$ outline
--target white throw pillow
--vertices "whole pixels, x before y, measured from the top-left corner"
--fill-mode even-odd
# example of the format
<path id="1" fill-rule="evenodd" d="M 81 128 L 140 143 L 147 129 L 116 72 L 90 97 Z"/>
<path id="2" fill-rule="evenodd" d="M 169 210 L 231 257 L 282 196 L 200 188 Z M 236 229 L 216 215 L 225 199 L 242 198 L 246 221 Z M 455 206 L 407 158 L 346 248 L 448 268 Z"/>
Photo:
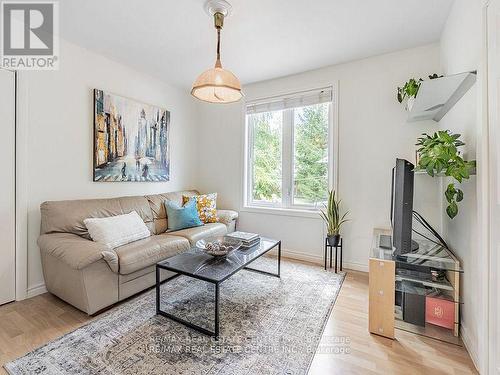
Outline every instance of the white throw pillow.
<path id="1" fill-rule="evenodd" d="M 127 214 L 120 215 L 102 218 L 88 218 L 84 220 L 84 222 L 93 241 L 106 245 L 110 248 L 114 248 L 137 240 L 145 238 L 150 236 L 150 231 L 135 210 Z"/>

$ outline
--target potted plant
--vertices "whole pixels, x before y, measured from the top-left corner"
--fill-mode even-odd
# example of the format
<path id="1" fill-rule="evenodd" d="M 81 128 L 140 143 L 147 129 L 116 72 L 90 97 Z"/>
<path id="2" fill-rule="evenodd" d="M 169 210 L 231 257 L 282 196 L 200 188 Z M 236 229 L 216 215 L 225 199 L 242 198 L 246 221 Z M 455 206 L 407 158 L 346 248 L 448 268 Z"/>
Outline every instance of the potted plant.
<path id="1" fill-rule="evenodd" d="M 416 145 L 420 146 L 417 151 L 420 157 L 418 161 L 417 168 L 421 170 L 425 170 L 431 177 L 442 172 L 447 176 L 451 177 L 455 180 L 460 183 L 465 179 L 469 179 L 471 174 L 475 167 L 475 161 L 464 161 L 457 148 L 466 145 L 459 139 L 461 134 L 452 134 L 450 130 L 436 132 L 431 136 L 424 133 L 422 137 L 418 138 Z M 463 200 L 463 191 L 455 186 L 453 182 L 447 186 L 444 194 L 448 203 L 446 210 L 447 215 L 452 219 L 458 214 L 458 203 Z"/>
<path id="2" fill-rule="evenodd" d="M 406 100 L 405 107 L 406 111 L 410 111 L 413 105 L 415 99 L 417 95 L 420 85 L 423 80 L 421 78 L 417 80 L 414 78 L 412 78 L 406 82 L 403 87 L 398 87 L 397 92 L 397 99 L 399 103 L 401 103 Z"/>
<path id="3" fill-rule="evenodd" d="M 341 226 L 349 219 L 346 219 L 348 212 L 341 214 L 341 200 L 337 199 L 335 191 L 331 190 L 329 193 L 328 203 L 324 205 L 325 209 L 324 211 L 320 211 L 320 214 L 326 225 L 327 229 L 327 236 L 328 242 L 330 246 L 338 246 L 340 238 L 340 232 Z"/>
<path id="4" fill-rule="evenodd" d="M 407 111 L 411 111 L 416 97 L 418 93 L 421 83 L 424 80 L 421 78 L 417 79 L 411 78 L 401 87 L 397 87 L 397 99 L 399 103 L 406 101 L 405 108 Z M 435 73 L 428 76 L 430 80 L 443 77 L 443 75 L 439 75 Z"/>

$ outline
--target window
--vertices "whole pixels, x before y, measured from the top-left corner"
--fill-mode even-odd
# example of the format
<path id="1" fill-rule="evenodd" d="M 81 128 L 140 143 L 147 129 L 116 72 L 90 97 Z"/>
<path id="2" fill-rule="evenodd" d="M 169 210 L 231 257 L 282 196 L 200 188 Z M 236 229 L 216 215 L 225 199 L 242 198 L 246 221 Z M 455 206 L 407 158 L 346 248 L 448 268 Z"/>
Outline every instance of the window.
<path id="1" fill-rule="evenodd" d="M 246 110 L 246 119 L 247 133 L 246 202 L 247 206 L 306 209 L 314 208 L 326 200 L 333 180 L 332 175 L 331 140 L 333 136 L 332 127 L 332 88 L 327 88 L 284 97 L 270 99 L 249 104 Z"/>

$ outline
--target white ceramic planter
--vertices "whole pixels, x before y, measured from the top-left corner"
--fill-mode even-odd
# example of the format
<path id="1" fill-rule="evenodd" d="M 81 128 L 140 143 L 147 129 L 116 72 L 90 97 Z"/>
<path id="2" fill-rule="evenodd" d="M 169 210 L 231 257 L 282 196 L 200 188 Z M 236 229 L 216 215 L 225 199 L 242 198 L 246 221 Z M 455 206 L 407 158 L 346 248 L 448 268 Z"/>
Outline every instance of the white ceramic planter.
<path id="1" fill-rule="evenodd" d="M 405 107 L 406 111 L 411 111 L 411 110 L 413 106 L 415 101 L 415 97 L 409 97 L 406 102 Z"/>

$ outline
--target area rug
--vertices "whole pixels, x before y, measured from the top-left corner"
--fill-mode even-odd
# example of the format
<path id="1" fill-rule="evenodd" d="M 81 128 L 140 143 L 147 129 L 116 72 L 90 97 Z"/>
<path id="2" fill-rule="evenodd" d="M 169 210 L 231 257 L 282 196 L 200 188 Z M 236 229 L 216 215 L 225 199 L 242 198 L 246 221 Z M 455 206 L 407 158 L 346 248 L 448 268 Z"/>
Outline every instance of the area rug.
<path id="1" fill-rule="evenodd" d="M 220 324 L 221 336 L 218 341 L 161 316 L 155 315 L 155 289 L 149 290 L 134 298 L 119 305 L 86 325 L 51 342 L 4 366 L 10 374 L 234 374 L 306 374 L 317 348 L 326 322 L 341 287 L 344 276 L 315 266 L 283 261 L 281 268 L 281 279 L 243 270 L 220 285 Z M 214 310 L 214 285 L 181 276 L 162 285 L 162 309 L 197 324 L 213 330 Z M 277 260 L 264 257 L 251 264 L 255 268 L 274 270 Z"/>

